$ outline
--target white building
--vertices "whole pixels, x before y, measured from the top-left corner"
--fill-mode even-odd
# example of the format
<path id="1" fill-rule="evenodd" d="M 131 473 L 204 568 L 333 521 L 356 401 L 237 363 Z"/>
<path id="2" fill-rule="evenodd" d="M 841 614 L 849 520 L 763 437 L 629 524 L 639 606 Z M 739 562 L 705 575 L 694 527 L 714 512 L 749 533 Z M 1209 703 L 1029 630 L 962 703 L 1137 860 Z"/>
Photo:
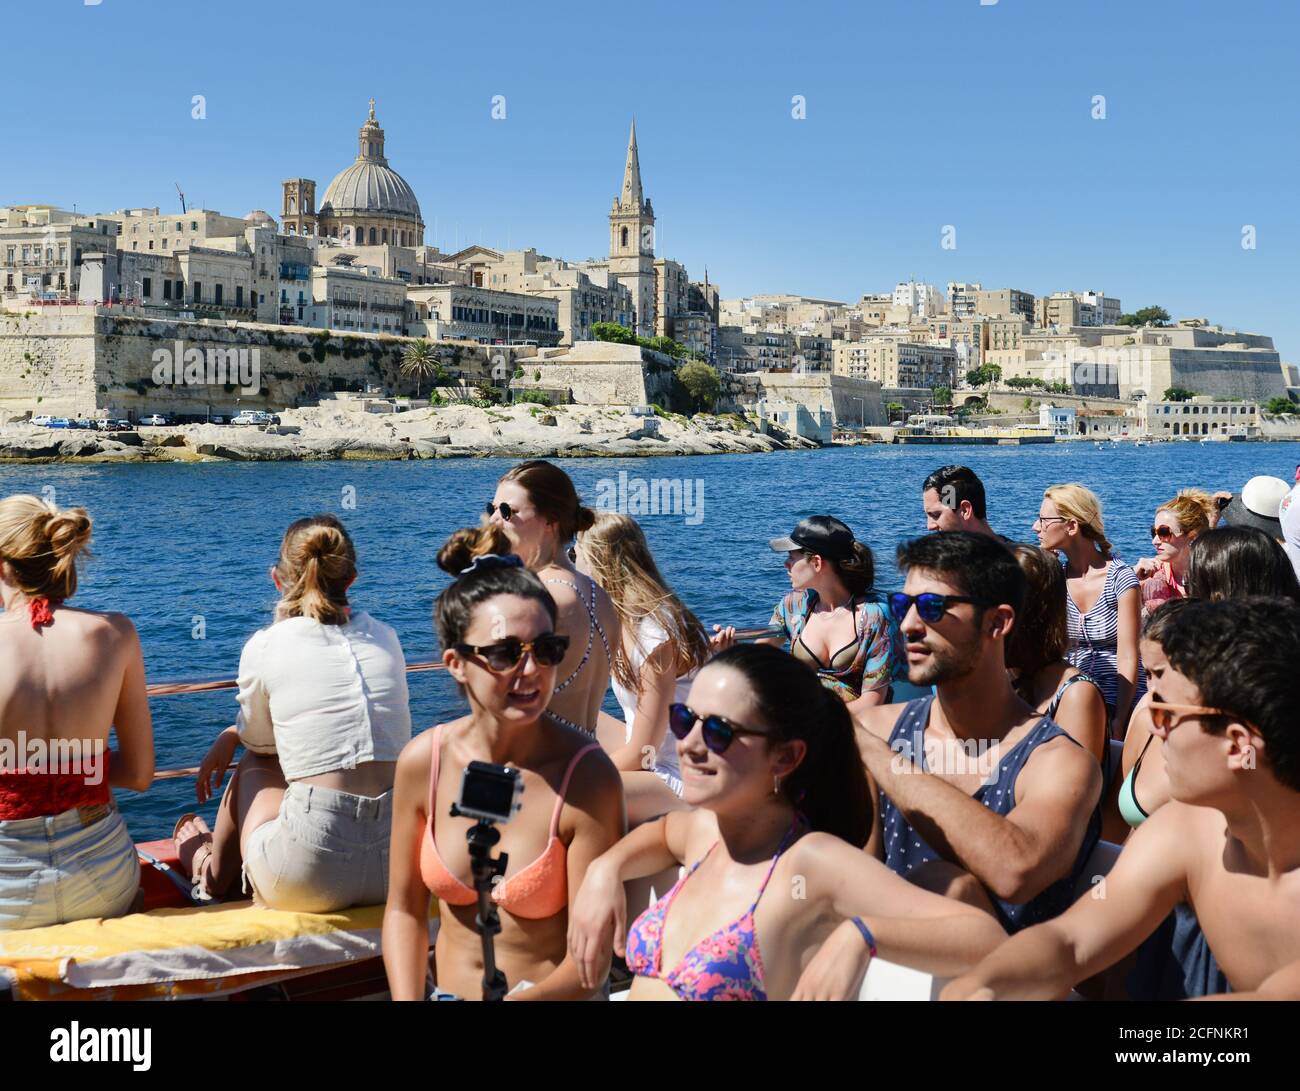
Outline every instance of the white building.
<path id="1" fill-rule="evenodd" d="M 916 318 L 924 319 L 942 311 L 945 305 L 943 293 L 937 286 L 911 280 L 907 282 L 900 282 L 896 287 L 893 294 L 893 305 L 900 307 L 907 307 Z"/>
<path id="2" fill-rule="evenodd" d="M 1200 437 L 1213 435 L 1242 436 L 1259 434 L 1259 405 L 1251 401 L 1219 401 L 1207 396 L 1200 396 L 1184 402 L 1144 400 L 1136 405 L 1138 431 L 1156 438 L 1169 438 L 1185 436 Z"/>
<path id="3" fill-rule="evenodd" d="M 1039 408 L 1039 421 L 1040 427 L 1050 429 L 1054 436 L 1067 437 L 1075 434 L 1077 412 L 1074 407 L 1055 407 L 1048 403 L 1042 403 Z"/>

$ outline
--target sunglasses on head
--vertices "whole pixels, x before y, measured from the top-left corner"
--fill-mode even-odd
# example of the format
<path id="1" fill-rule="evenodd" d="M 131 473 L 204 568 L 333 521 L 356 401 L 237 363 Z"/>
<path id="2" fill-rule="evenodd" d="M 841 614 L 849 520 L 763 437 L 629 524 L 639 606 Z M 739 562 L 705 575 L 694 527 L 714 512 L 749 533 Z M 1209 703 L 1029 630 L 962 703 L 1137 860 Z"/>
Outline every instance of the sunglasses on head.
<path id="1" fill-rule="evenodd" d="M 484 510 L 487 517 L 491 518 L 495 512 L 499 509 L 501 516 L 504 521 L 510 521 L 515 512 L 507 502 L 502 502 L 499 504 L 489 501 L 485 506 Z"/>
<path id="2" fill-rule="evenodd" d="M 558 666 L 563 659 L 569 645 L 569 637 L 548 632 L 527 643 L 511 637 L 490 645 L 472 645 L 460 642 L 453 647 L 461 655 L 470 655 L 483 659 L 490 671 L 503 672 L 516 666 L 526 652 L 531 652 L 538 665 L 544 667 Z"/>
<path id="3" fill-rule="evenodd" d="M 890 610 L 896 621 L 902 622 L 914 603 L 919 617 L 926 623 L 935 623 L 941 620 L 954 603 L 967 603 L 988 608 L 994 604 L 973 597 L 932 593 L 922 593 L 918 595 L 911 595 L 901 592 L 896 592 L 889 595 L 888 599 Z"/>
<path id="4" fill-rule="evenodd" d="M 701 717 L 682 702 L 669 705 L 669 728 L 677 739 L 685 739 L 691 732 L 697 720 L 702 722 L 703 740 L 707 749 L 714 753 L 720 754 L 726 751 L 735 737 L 739 735 L 763 736 L 767 733 L 741 727 L 720 716 L 712 715 Z"/>
<path id="5" fill-rule="evenodd" d="M 1151 537 L 1157 538 L 1161 541 L 1168 541 L 1177 535 L 1170 526 L 1151 526 Z"/>

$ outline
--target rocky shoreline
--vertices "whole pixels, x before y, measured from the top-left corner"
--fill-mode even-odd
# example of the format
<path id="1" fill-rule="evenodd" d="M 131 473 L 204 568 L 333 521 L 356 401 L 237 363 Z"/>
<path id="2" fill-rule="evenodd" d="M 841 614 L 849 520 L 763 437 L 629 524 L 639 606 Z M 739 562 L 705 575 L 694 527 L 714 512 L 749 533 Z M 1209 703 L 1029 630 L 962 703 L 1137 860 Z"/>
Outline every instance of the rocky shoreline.
<path id="1" fill-rule="evenodd" d="M 281 424 L 265 430 L 248 427 L 205 425 L 142 427 L 136 432 L 53 431 L 21 422 L 0 426 L 0 463 L 109 463 L 261 461 L 393 460 L 469 457 L 610 457 L 753 453 L 819 446 L 814 442 L 793 437 L 785 439 L 759 433 L 740 417 L 699 414 L 689 419 L 671 413 L 648 418 L 614 407 L 517 405 L 484 409 L 466 405 L 425 408 L 390 414 L 369 413 L 327 405 L 281 412 Z"/>

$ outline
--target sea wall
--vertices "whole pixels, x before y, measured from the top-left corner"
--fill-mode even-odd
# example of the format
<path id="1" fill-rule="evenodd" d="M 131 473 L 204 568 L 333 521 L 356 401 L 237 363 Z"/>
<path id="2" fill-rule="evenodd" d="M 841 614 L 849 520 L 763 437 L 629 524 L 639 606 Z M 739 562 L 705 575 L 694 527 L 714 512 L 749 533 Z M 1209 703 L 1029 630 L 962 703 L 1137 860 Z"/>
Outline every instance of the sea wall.
<path id="1" fill-rule="evenodd" d="M 153 413 L 230 414 L 241 408 L 277 410 L 314 402 L 330 392 L 381 387 L 392 393 L 415 394 L 418 380 L 400 373 L 401 357 L 411 338 L 219 321 L 187 321 L 127 314 L 122 308 L 71 307 L 0 313 L 0 409 L 8 413 L 49 413 L 56 416 L 90 416 L 103 409 L 111 416 L 138 417 Z M 179 346 L 182 353 L 198 348 L 207 360 L 209 351 L 247 353 L 243 360 L 257 362 L 256 389 L 251 394 L 241 376 L 226 375 L 227 382 L 187 382 L 184 374 L 159 383 L 156 376 L 159 349 L 174 357 Z M 514 369 L 517 349 L 456 342 L 435 345 L 444 368 L 454 376 L 480 380 L 502 366 Z"/>

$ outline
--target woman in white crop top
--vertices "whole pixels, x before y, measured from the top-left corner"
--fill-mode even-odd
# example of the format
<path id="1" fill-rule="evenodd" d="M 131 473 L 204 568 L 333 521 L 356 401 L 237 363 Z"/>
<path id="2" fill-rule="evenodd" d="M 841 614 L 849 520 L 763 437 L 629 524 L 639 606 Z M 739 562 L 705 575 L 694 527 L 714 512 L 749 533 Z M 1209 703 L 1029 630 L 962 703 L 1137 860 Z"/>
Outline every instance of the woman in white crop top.
<path id="1" fill-rule="evenodd" d="M 404 657 L 394 629 L 348 606 L 347 591 L 356 576 L 355 550 L 343 525 L 330 514 L 294 522 L 287 530 L 272 577 L 282 596 L 273 624 L 250 637 L 240 658 L 237 722 L 219 735 L 200 768 L 196 795 L 205 803 L 219 785 L 238 744 L 246 751 L 222 798 L 214 832 L 198 816 L 185 816 L 176 827 L 177 846 L 182 866 L 190 870 L 199 897 L 225 894 L 241 871 L 258 902 L 272 908 L 319 912 L 384 901 L 387 879 L 392 790 L 396 759 L 412 735 Z"/>

